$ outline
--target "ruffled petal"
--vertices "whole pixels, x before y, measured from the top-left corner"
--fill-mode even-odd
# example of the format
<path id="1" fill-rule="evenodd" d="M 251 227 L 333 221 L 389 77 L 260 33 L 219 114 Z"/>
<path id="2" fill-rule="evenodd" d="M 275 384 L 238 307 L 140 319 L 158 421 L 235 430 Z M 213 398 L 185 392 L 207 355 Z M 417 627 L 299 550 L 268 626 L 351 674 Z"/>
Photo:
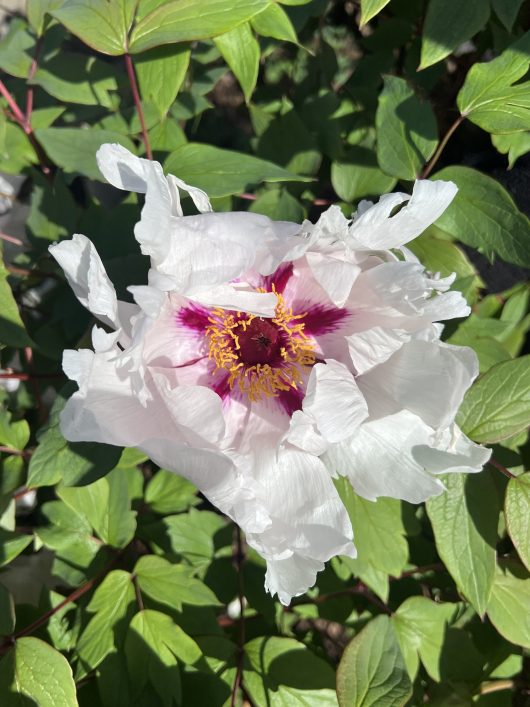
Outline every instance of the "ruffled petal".
<path id="1" fill-rule="evenodd" d="M 368 415 L 368 406 L 352 375 L 345 365 L 334 360 L 326 360 L 326 362 L 316 364 L 312 369 L 303 403 L 303 411 L 314 420 L 318 429 L 326 441 L 333 443 L 338 442 L 352 435 L 361 423 Z"/>
<path id="2" fill-rule="evenodd" d="M 391 415 L 402 409 L 408 410 L 419 416 L 432 428 L 443 428 L 452 423 L 466 391 L 478 374 L 478 363 L 476 355 L 472 349 L 465 347 L 453 346 L 436 341 L 413 340 L 405 344 L 385 362 L 372 369 L 357 379 L 360 388 L 369 402 L 371 418 Z"/>
<path id="3" fill-rule="evenodd" d="M 491 457 L 492 450 L 472 442 L 460 429 L 457 425 L 453 424 L 436 437 L 434 447 L 418 446 L 413 449 L 414 458 L 433 473 L 445 473 L 449 472 L 472 473 L 480 472 Z"/>
<path id="4" fill-rule="evenodd" d="M 323 464 L 317 457 L 292 450 L 282 450 L 276 461 L 269 459 L 257 469 L 256 480 L 259 485 L 259 498 L 268 510 L 272 522 L 270 526 L 260 534 L 247 533 L 247 540 L 267 561 L 266 588 L 272 595 L 278 594 L 281 602 L 287 605 L 292 597 L 304 593 L 315 581 L 317 572 L 323 568 L 323 563 L 339 553 L 355 557 L 351 525 L 347 513 Z"/>
<path id="5" fill-rule="evenodd" d="M 397 329 L 389 329 L 378 326 L 376 326 L 368 330 L 356 333 L 347 337 L 348 347 L 353 364 L 358 374 L 364 373 L 385 361 L 411 338 L 409 333 L 403 330 Z"/>
<path id="6" fill-rule="evenodd" d="M 306 256 L 308 263 L 315 278 L 327 294 L 336 307 L 343 307 L 349 296 L 354 282 L 361 271 L 360 267 L 354 263 L 346 259 L 318 252 L 307 252 Z"/>
<path id="7" fill-rule="evenodd" d="M 441 482 L 425 470 L 424 466 L 414 458 L 413 449 L 419 445 L 431 447 L 435 433 L 420 418 L 408 411 L 402 411 L 396 414 L 363 424 L 350 439 L 339 444 L 331 446 L 323 458 L 331 473 L 336 473 L 348 477 L 356 493 L 369 500 L 375 500 L 381 496 L 393 497 L 415 503 L 419 503 L 434 495 L 438 495 L 445 489 Z"/>
<path id="8" fill-rule="evenodd" d="M 381 197 L 380 201 L 356 217 L 350 229 L 347 243 L 352 247 L 363 250 L 381 250 L 400 247 L 422 233 L 426 228 L 437 220 L 450 204 L 457 192 L 457 186 L 451 182 L 420 180 L 415 182 L 412 196 L 402 193 L 391 194 Z M 396 214 L 392 215 L 393 210 L 408 201 Z"/>
<path id="9" fill-rule="evenodd" d="M 49 252 L 57 261 L 62 268 L 73 291 L 80 303 L 88 309 L 103 322 L 116 328 L 120 326 L 118 319 L 118 304 L 115 289 L 106 272 L 102 262 L 92 242 L 82 234 L 74 234 L 71 240 L 66 240 L 49 246 Z"/>

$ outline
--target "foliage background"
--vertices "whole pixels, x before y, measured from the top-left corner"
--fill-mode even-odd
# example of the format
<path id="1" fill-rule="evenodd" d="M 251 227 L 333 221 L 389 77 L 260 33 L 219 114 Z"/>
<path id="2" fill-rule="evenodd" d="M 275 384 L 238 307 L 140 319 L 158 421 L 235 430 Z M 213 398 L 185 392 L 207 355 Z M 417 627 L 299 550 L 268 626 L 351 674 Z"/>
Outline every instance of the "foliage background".
<path id="1" fill-rule="evenodd" d="M 394 705 L 529 705 L 530 673 L 530 490 L 528 427 L 530 421 L 529 294 L 526 268 L 530 267 L 529 177 L 530 125 L 530 4 L 521 0 L 280 0 L 29 0 L 26 13 L 12 17 L 0 45 L 0 171 L 19 178 L 11 216 L 2 218 L 0 286 L 0 693 L 2 705 L 55 707 L 211 705 L 250 704 L 259 707 Z M 467 396 L 458 420 L 473 440 L 493 446 L 493 461 L 479 476 L 447 478 L 448 493 L 417 507 L 386 498 L 372 504 L 339 487 L 351 515 L 360 559 L 335 558 L 319 576 L 316 588 L 284 609 L 263 592 L 264 563 L 185 480 L 156 467 L 137 450 L 63 440 L 57 417 L 72 389 L 61 372 L 61 350 L 86 343 L 92 323 L 46 252 L 50 243 L 79 231 L 93 239 L 123 299 L 126 285 L 143 283 L 148 267 L 132 236 L 142 199 L 104 187 L 93 156 L 100 143 L 118 142 L 140 155 L 152 153 L 168 170 L 212 195 L 216 210 L 249 209 L 279 219 L 313 218 L 337 200 L 349 215 L 361 199 L 395 189 L 409 190 L 416 176 L 452 179 L 460 193 L 443 218 L 410 245 L 431 271 L 451 273 L 473 309 L 471 318 L 446 327 L 445 339 L 475 348 L 482 374 Z M 13 235 L 19 208 L 29 209 L 24 234 Z"/>

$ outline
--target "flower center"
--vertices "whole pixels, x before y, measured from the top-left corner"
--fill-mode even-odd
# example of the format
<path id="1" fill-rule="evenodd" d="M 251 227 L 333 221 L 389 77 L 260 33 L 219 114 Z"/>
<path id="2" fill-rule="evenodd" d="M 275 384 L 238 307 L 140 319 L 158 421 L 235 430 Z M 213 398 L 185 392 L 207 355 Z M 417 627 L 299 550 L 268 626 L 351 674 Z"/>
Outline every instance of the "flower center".
<path id="1" fill-rule="evenodd" d="M 304 371 L 315 363 L 314 345 L 304 332 L 304 314 L 295 315 L 286 305 L 281 294 L 275 292 L 277 299 L 275 315 L 272 319 L 265 319 L 244 313 L 217 308 L 212 311 L 206 333 L 209 339 L 209 357 L 215 361 L 216 367 L 214 373 L 222 369 L 228 372 L 228 383 L 231 390 L 235 385 L 254 402 L 267 397 L 276 397 L 282 392 L 300 386 L 304 380 Z"/>

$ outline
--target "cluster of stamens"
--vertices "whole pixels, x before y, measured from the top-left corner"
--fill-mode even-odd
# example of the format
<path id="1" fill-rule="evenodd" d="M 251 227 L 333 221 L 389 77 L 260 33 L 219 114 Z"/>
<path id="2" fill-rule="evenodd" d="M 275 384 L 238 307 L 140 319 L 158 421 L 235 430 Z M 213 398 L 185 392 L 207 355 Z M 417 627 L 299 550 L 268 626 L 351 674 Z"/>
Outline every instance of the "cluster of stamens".
<path id="1" fill-rule="evenodd" d="M 236 312 L 217 308 L 212 311 L 206 333 L 209 339 L 209 356 L 216 364 L 215 372 L 223 370 L 228 371 L 228 384 L 231 390 L 236 386 L 253 402 L 268 397 L 276 397 L 283 391 L 298 388 L 303 382 L 304 369 L 311 366 L 315 363 L 314 345 L 305 333 L 303 320 L 305 314 L 293 314 L 292 309 L 287 307 L 281 294 L 276 292 L 273 285 L 272 291 L 276 294 L 277 302 L 274 318 L 265 319 L 242 312 Z"/>

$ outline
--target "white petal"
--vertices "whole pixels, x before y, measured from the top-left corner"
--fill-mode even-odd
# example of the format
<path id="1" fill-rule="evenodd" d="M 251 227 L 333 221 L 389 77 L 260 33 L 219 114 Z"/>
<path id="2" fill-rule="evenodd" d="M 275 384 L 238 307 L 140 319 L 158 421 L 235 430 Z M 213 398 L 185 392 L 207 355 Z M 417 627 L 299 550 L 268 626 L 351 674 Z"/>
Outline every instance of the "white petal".
<path id="1" fill-rule="evenodd" d="M 338 307 L 343 307 L 349 296 L 354 282 L 361 271 L 360 267 L 354 263 L 344 259 L 323 253 L 315 252 L 307 252 L 306 257 L 314 277 L 325 291 L 333 303 Z"/>
<path id="2" fill-rule="evenodd" d="M 87 349 L 81 349 L 79 350 L 64 350 L 62 360 L 62 368 L 69 379 L 75 381 L 78 385 L 80 390 L 84 391 L 89 380 L 94 358 L 94 352 Z"/>
<path id="3" fill-rule="evenodd" d="M 117 188 L 128 191 L 141 193 L 145 193 L 147 186 L 147 175 L 152 169 L 153 162 L 136 156 L 119 144 L 106 143 L 99 148 L 96 154 L 96 158 L 100 171 L 108 182 Z"/>
<path id="4" fill-rule="evenodd" d="M 419 445 L 431 446 L 434 435 L 432 430 L 415 415 L 407 411 L 403 411 L 394 415 L 362 424 L 350 440 L 331 446 L 323 458 L 331 473 L 335 472 L 348 477 L 356 493 L 370 500 L 375 500 L 382 495 L 418 503 L 442 492 L 444 487 L 440 481 L 425 471 L 424 466 L 414 458 L 413 449 Z"/>
<path id="5" fill-rule="evenodd" d="M 431 342 L 415 340 L 405 344 L 384 363 L 372 369 L 357 379 L 359 386 L 369 403 L 371 417 L 381 417 L 406 409 L 416 414 L 433 428 L 445 427 L 452 423 L 466 391 L 478 374 L 478 364 L 476 355 L 472 349 L 466 347 L 452 346 L 436 341 Z"/>
<path id="6" fill-rule="evenodd" d="M 368 406 L 351 373 L 342 363 L 330 359 L 323 363 L 316 364 L 312 369 L 303 403 L 303 411 L 314 419 L 318 428 L 325 440 L 331 443 L 340 441 L 352 435 L 356 429 L 368 415 Z"/>
<path id="7" fill-rule="evenodd" d="M 415 183 L 412 196 L 400 193 L 382 196 L 377 204 L 366 210 L 355 219 L 350 231 L 352 246 L 361 249 L 379 250 L 400 247 L 422 233 L 430 225 L 436 221 L 450 204 L 457 192 L 457 187 L 451 182 L 420 180 Z M 408 202 L 399 212 L 392 216 L 391 211 L 408 200 Z"/>
<path id="8" fill-rule="evenodd" d="M 92 242 L 82 234 L 74 234 L 71 240 L 66 240 L 50 245 L 49 251 L 62 268 L 73 291 L 80 302 L 102 321 L 115 327 L 119 326 L 117 314 L 118 306 L 114 287 L 108 277 L 102 262 Z"/>
<path id="9" fill-rule="evenodd" d="M 212 207 L 207 194 L 201 189 L 188 185 L 182 180 L 171 174 L 167 176 L 169 186 L 172 194 L 174 206 L 174 212 L 181 217 L 183 214 L 180 204 L 180 198 L 179 189 L 187 192 L 190 196 L 199 212 L 204 213 L 212 211 Z"/>
<path id="10" fill-rule="evenodd" d="M 9 211 L 13 206 L 15 199 L 15 189 L 13 185 L 6 179 L 0 174 L 0 215 L 3 215 Z"/>
<path id="11" fill-rule="evenodd" d="M 143 286 L 130 286 L 126 289 L 133 295 L 135 301 L 146 315 L 153 318 L 158 316 L 164 303 L 166 300 L 166 294 L 154 287 L 147 285 Z"/>
<path id="12" fill-rule="evenodd" d="M 121 329 L 114 332 L 107 332 L 102 328 L 94 326 L 92 330 L 92 343 L 96 353 L 106 352 L 115 349 L 116 344 L 122 335 Z"/>
<path id="13" fill-rule="evenodd" d="M 301 410 L 296 410 L 291 417 L 289 432 L 286 438 L 288 442 L 302 450 L 314 455 L 319 456 L 327 450 L 328 445 L 321 435 L 317 432 L 315 422 L 312 418 Z"/>
<path id="14" fill-rule="evenodd" d="M 247 540 L 268 562 L 266 588 L 273 594 L 277 593 L 283 603 L 288 603 L 291 597 L 303 593 L 314 583 L 317 571 L 323 568 L 323 563 L 336 554 L 356 555 L 352 542 L 352 529 L 347 513 L 325 468 L 317 457 L 297 451 L 287 450 L 279 453 L 277 462 L 262 465 L 256 474 L 259 485 L 259 497 L 268 509 L 272 523 L 262 534 L 247 533 Z M 288 558 L 292 559 L 291 563 L 281 561 Z"/>
<path id="15" fill-rule="evenodd" d="M 442 434 L 438 435 L 435 441 L 435 448 L 420 445 L 413 449 L 414 458 L 433 473 L 459 472 L 464 473 L 471 473 L 480 472 L 491 456 L 492 450 L 472 442 L 455 424 L 445 429 Z"/>
<path id="16" fill-rule="evenodd" d="M 240 288 L 237 283 L 234 285 L 221 285 L 215 288 L 203 291 L 193 296 L 193 300 L 207 307 L 219 307 L 225 309 L 231 309 L 244 312 L 262 317 L 274 317 L 276 306 L 278 301 L 274 293 L 261 293 Z"/>
<path id="17" fill-rule="evenodd" d="M 358 374 L 362 374 L 379 364 L 385 361 L 406 342 L 410 340 L 410 334 L 404 330 L 396 329 L 389 329 L 378 326 L 346 337 L 352 362 Z"/>

